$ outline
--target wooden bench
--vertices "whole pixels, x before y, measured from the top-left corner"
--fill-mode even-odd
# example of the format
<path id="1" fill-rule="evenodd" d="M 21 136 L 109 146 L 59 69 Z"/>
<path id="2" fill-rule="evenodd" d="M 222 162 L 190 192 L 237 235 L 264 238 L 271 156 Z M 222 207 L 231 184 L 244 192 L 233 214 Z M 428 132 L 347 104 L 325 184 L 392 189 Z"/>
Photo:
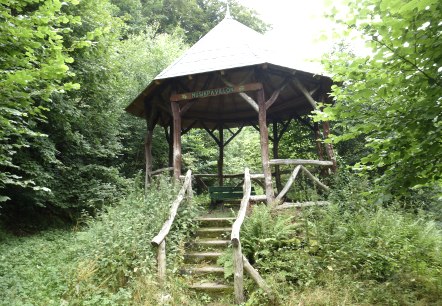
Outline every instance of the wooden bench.
<path id="1" fill-rule="evenodd" d="M 243 197 L 243 188 L 239 186 L 238 187 L 226 186 L 214 186 L 208 188 L 209 193 L 211 201 L 211 205 L 212 207 L 219 201 L 228 201 L 241 200 Z M 255 196 L 255 191 L 253 186 L 252 189 L 251 194 Z"/>

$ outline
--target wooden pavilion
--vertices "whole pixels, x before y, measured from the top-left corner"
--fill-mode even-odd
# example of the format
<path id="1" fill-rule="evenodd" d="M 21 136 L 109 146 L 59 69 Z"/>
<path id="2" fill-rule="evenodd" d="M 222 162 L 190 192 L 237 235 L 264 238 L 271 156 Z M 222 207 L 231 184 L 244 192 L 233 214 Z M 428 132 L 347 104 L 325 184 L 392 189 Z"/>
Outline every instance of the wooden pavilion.
<path id="1" fill-rule="evenodd" d="M 313 130 L 316 136 L 319 159 L 324 159 L 321 138 L 329 133 L 329 127 L 327 122 L 322 123 L 323 134 L 319 124 L 305 120 L 305 116 L 317 108 L 317 102 L 330 102 L 327 94 L 331 91 L 332 80 L 328 77 L 300 70 L 283 63 L 267 46 L 263 35 L 236 21 L 228 13 L 223 20 L 173 63 L 158 75 L 136 98 L 126 109 L 130 114 L 147 119 L 147 132 L 145 144 L 146 180 L 152 172 L 152 137 L 155 126 L 160 124 L 165 130 L 166 138 L 169 144 L 169 154 L 173 165 L 174 177 L 178 179 L 181 174 L 182 157 L 181 152 L 181 136 L 194 128 L 205 129 L 215 141 L 219 148 L 218 170 L 219 184 L 223 185 L 223 156 L 224 148 L 241 130 L 244 126 L 252 126 L 259 130 L 266 199 L 269 204 L 274 198 L 269 153 L 269 138 L 273 143 L 273 158 L 278 159 L 278 143 L 291 120 L 298 120 Z M 335 163 L 331 145 L 325 145 L 327 158 Z M 275 166 L 275 181 L 280 184 L 279 167 Z M 268 124 L 273 124 L 273 134 L 269 137 Z M 231 135 L 228 139 L 224 139 L 224 130 L 230 131 Z"/>

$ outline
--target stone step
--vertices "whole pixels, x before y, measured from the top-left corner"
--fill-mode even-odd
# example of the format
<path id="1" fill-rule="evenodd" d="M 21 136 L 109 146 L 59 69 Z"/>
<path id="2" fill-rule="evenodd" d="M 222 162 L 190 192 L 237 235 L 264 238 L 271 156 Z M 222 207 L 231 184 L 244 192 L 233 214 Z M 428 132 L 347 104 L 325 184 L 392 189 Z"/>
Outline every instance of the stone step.
<path id="1" fill-rule="evenodd" d="M 186 249 L 190 251 L 191 250 L 197 250 L 201 251 L 203 250 L 207 251 L 212 250 L 217 250 L 224 249 L 229 246 L 230 242 L 229 240 L 223 239 L 212 239 L 208 238 L 210 239 L 195 239 L 194 241 L 188 242 L 185 245 Z"/>
<path id="2" fill-rule="evenodd" d="M 213 291 L 222 291 L 231 290 L 234 288 L 231 286 L 227 285 L 223 283 L 213 282 L 201 282 L 199 283 L 195 283 L 190 285 L 189 287 L 196 290 Z"/>
<path id="3" fill-rule="evenodd" d="M 231 227 L 202 227 L 197 230 L 196 233 L 198 237 L 211 238 L 228 238 L 229 236 L 231 231 Z"/>
<path id="4" fill-rule="evenodd" d="M 203 276 L 208 274 L 215 275 L 224 275 L 224 268 L 220 266 L 215 266 L 211 265 L 213 266 L 190 266 L 186 267 L 181 270 L 181 273 L 189 275 L 199 276 Z"/>
<path id="5" fill-rule="evenodd" d="M 185 262 L 194 263 L 198 263 L 207 262 L 216 263 L 217 259 L 224 253 L 220 252 L 189 252 L 184 254 Z"/>
<path id="6" fill-rule="evenodd" d="M 232 225 L 236 218 L 234 217 L 201 217 L 196 219 L 200 224 L 201 227 L 227 227 Z"/>

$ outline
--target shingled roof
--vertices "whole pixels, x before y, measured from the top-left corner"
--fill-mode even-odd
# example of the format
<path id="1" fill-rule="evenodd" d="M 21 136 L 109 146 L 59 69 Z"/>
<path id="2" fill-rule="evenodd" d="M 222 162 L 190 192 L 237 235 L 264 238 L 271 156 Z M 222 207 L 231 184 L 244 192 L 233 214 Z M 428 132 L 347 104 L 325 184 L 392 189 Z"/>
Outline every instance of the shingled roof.
<path id="1" fill-rule="evenodd" d="M 226 80 L 234 85 L 258 82 L 263 84 L 265 92 L 269 95 L 283 83 L 289 80 L 288 84 L 276 102 L 268 111 L 269 120 L 284 120 L 291 116 L 308 114 L 314 108 L 295 84 L 300 82 L 317 100 L 321 99 L 330 91 L 331 79 L 301 70 L 281 62 L 282 60 L 267 42 L 263 35 L 235 20 L 228 15 L 224 19 L 174 62 L 161 72 L 146 88 L 126 109 L 129 113 L 146 118 L 153 105 L 160 114 L 159 124 L 168 126 L 170 119 L 170 96 L 175 93 L 182 93 L 198 91 L 226 86 Z M 226 127 L 246 125 L 257 123 L 256 112 L 237 94 L 226 95 L 199 99 L 183 116 L 183 128 L 190 127 L 217 126 L 221 120 Z"/>

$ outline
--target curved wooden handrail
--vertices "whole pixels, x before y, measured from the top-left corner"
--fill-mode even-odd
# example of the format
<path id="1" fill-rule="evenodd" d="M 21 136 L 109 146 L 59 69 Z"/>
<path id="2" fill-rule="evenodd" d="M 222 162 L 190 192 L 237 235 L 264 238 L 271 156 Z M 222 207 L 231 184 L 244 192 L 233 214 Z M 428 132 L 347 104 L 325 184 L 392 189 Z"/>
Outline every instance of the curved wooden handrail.
<path id="1" fill-rule="evenodd" d="M 245 218 L 247 207 L 249 203 L 251 195 L 251 180 L 249 170 L 248 168 L 245 168 L 244 180 L 243 193 L 244 193 L 243 197 L 241 201 L 240 208 L 236 219 L 233 225 L 232 224 L 231 241 L 233 246 L 238 246 L 239 242 L 239 233 L 243 222 Z"/>
<path id="2" fill-rule="evenodd" d="M 178 208 L 184 198 L 186 191 L 190 190 L 189 186 L 191 183 L 191 170 L 188 170 L 186 174 L 184 183 L 175 200 L 172 204 L 170 211 L 169 217 L 164 223 L 162 228 L 158 234 L 152 239 L 151 243 L 155 246 L 159 246 L 160 244 L 165 238 L 168 234 L 175 218 L 177 213 Z"/>

